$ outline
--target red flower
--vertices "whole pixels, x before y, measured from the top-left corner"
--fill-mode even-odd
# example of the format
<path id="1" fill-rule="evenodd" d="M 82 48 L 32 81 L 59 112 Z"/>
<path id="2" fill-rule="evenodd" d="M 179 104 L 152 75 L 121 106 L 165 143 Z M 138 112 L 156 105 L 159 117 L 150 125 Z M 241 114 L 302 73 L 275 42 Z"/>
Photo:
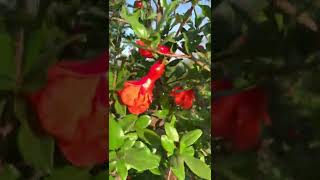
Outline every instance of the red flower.
<path id="1" fill-rule="evenodd" d="M 73 164 L 77 166 L 90 166 L 102 163 L 107 160 L 107 155 L 106 151 L 108 143 L 107 116 L 107 87 L 106 83 L 107 59 L 107 54 L 105 54 L 86 62 L 61 62 L 50 68 L 48 72 L 48 80 L 47 85 L 40 90 L 30 95 L 30 100 L 38 115 L 39 122 L 46 132 L 55 137 L 60 148 L 66 158 Z"/>
<path id="2" fill-rule="evenodd" d="M 164 45 L 160 45 L 158 46 L 159 52 L 160 52 L 164 54 L 170 54 L 170 48 Z"/>
<path id="3" fill-rule="evenodd" d="M 139 48 L 139 52 L 141 56 L 148 58 L 152 58 L 154 57 L 151 51 L 147 50 L 143 48 Z M 158 45 L 158 51 L 164 54 L 171 54 L 170 49 L 170 48 L 164 45 Z M 145 43 L 143 41 L 139 40 L 137 40 L 136 43 L 141 46 L 145 47 Z"/>
<path id="4" fill-rule="evenodd" d="M 261 129 L 261 120 L 263 120 L 265 124 L 269 125 L 271 122 L 269 116 L 267 112 L 267 100 L 266 95 L 263 89 L 257 88 L 253 88 L 233 95 L 221 97 L 215 100 L 214 99 L 212 110 L 212 128 L 214 136 L 218 137 L 222 137 L 226 139 L 231 141 L 234 149 L 239 150 L 247 150 L 251 149 L 255 147 L 260 143 Z M 221 90 L 231 88 L 232 84 L 220 81 L 214 81 L 213 86 Z M 215 83 L 218 86 L 214 86 Z M 217 89 L 212 89 L 215 91 Z"/>
<path id="5" fill-rule="evenodd" d="M 146 111 L 149 107 L 152 102 L 153 93 L 153 89 L 155 84 L 155 81 L 161 77 L 165 70 L 165 65 L 163 61 L 159 60 L 153 64 L 150 69 L 147 75 L 142 78 L 139 80 L 128 81 L 124 83 L 124 88 L 118 92 L 121 99 L 122 103 L 128 106 L 128 110 L 133 114 L 140 114 Z"/>
<path id="6" fill-rule="evenodd" d="M 148 58 L 153 58 L 153 55 L 151 51 L 141 48 L 139 48 L 139 52 L 141 56 Z M 145 43 L 142 41 L 141 40 L 137 40 L 136 43 L 141 46 L 145 46 Z"/>
<path id="7" fill-rule="evenodd" d="M 193 102 L 195 98 L 194 91 L 192 89 L 188 90 L 181 91 L 182 89 L 182 87 L 175 87 L 170 94 L 170 95 L 174 97 L 175 103 L 185 109 L 190 109 L 192 106 Z"/>
<path id="8" fill-rule="evenodd" d="M 143 2 L 141 1 L 135 1 L 134 3 L 134 7 L 140 9 L 144 8 L 143 7 Z"/>
<path id="9" fill-rule="evenodd" d="M 152 92 L 154 87 L 154 83 L 155 83 L 150 77 L 146 76 L 139 80 L 129 81 L 125 82 L 124 87 L 121 91 L 118 92 L 121 99 L 122 103 L 128 106 L 128 110 L 133 114 L 140 114 L 146 111 L 149 107 L 152 102 L 153 93 Z"/>
<path id="10" fill-rule="evenodd" d="M 150 79 L 154 81 L 160 78 L 163 74 L 165 70 L 165 65 L 163 61 L 161 60 L 156 61 L 158 62 L 154 62 L 156 63 L 152 65 L 147 75 Z"/>

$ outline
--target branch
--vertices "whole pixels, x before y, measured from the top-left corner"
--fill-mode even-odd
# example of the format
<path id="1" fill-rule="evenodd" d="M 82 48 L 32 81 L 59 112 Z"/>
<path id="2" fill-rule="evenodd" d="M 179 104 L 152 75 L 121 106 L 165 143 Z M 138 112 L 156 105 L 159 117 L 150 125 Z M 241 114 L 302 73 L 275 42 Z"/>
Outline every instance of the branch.
<path id="1" fill-rule="evenodd" d="M 195 63 L 199 65 L 203 68 L 209 72 L 211 72 L 211 68 L 209 66 L 203 62 L 202 62 L 197 59 L 193 57 L 192 56 L 192 61 L 193 59 Z"/>
<path id="2" fill-rule="evenodd" d="M 115 17 L 111 17 L 111 20 L 121 22 L 119 23 L 124 23 L 129 24 L 126 20 L 119 18 Z"/>
<path id="3" fill-rule="evenodd" d="M 311 30 L 313 31 L 317 31 L 318 29 L 316 22 L 313 20 L 307 12 L 303 12 L 299 14 L 297 8 L 291 4 L 288 0 L 272 0 L 272 1 L 276 7 L 283 11 L 285 13 L 293 17 L 295 17 L 297 18 L 297 22 L 305 26 Z"/>
<path id="4" fill-rule="evenodd" d="M 181 58 L 189 58 L 189 60 L 192 56 L 191 55 L 181 54 L 168 54 L 160 52 L 160 51 L 145 47 L 146 46 L 141 46 L 135 43 L 134 42 L 135 46 L 138 46 L 136 47 L 140 48 L 150 51 L 154 53 L 160 54 L 164 56 L 170 57 Z"/>
<path id="5" fill-rule="evenodd" d="M 188 20 L 192 14 L 192 12 L 194 8 L 194 4 L 192 4 L 192 5 L 188 11 L 186 13 L 187 16 L 186 17 L 183 21 L 184 22 L 180 23 L 179 29 L 177 31 L 175 35 L 177 38 L 178 35 L 181 31 L 183 27 Z"/>
<path id="6" fill-rule="evenodd" d="M 203 68 L 210 72 L 211 72 L 211 67 L 209 65 L 202 62 L 197 59 L 193 56 L 192 55 L 191 60 L 192 60 L 197 64 L 201 66 Z M 181 51 L 185 51 L 181 48 L 179 47 L 177 48 Z"/>
<path id="7" fill-rule="evenodd" d="M 160 25 L 159 22 L 160 22 L 163 15 L 163 8 L 162 8 L 160 0 L 158 0 L 157 3 L 155 2 L 157 10 L 157 24 Z"/>

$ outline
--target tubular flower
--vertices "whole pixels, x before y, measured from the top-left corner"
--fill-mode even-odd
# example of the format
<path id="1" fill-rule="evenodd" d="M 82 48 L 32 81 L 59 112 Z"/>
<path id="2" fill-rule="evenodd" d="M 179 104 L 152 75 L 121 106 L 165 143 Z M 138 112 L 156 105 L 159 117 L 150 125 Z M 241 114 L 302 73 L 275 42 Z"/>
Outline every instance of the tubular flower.
<path id="1" fill-rule="evenodd" d="M 153 55 L 151 51 L 141 48 L 139 48 L 139 52 L 141 56 L 148 58 L 153 58 Z M 141 40 L 137 40 L 136 43 L 141 46 L 145 46 L 145 43 L 142 41 Z"/>
<path id="2" fill-rule="evenodd" d="M 194 91 L 192 89 L 183 91 L 181 86 L 180 88 L 179 86 L 177 87 L 175 87 L 170 94 L 173 98 L 174 96 L 175 103 L 185 109 L 190 109 L 192 106 L 193 102 L 195 98 Z"/>
<path id="3" fill-rule="evenodd" d="M 222 137 L 232 142 L 233 148 L 236 150 L 243 151 L 251 149 L 259 145 L 261 136 L 261 119 L 268 126 L 271 122 L 271 121 L 267 111 L 267 98 L 265 93 L 263 89 L 259 88 L 252 88 L 235 94 L 227 96 L 221 97 L 213 101 L 212 116 L 212 129 L 214 136 L 218 137 Z M 213 81 L 213 88 L 214 91 L 228 89 L 232 87 L 232 84 L 229 84 L 224 81 L 224 82 Z"/>
<path id="4" fill-rule="evenodd" d="M 103 53 L 102 55 L 86 62 L 63 61 L 48 69 L 48 80 L 46 86 L 36 92 L 29 95 L 33 107 L 37 113 L 40 124 L 46 132 L 55 138 L 59 147 L 66 159 L 70 161 L 73 165 L 80 166 L 91 166 L 105 162 L 107 158 L 106 150 L 108 145 L 107 115 L 108 111 L 106 76 L 107 68 L 107 53 Z"/>
<path id="5" fill-rule="evenodd" d="M 152 58 L 154 57 L 151 51 L 147 50 L 143 48 L 139 48 L 139 54 L 144 57 L 147 58 Z M 170 49 L 170 48 L 164 45 L 160 45 L 160 43 L 157 48 L 157 49 L 160 53 L 167 54 L 171 54 Z M 144 47 L 146 46 L 144 42 L 140 40 L 137 40 L 136 43 L 137 44 Z"/>
<path id="6" fill-rule="evenodd" d="M 147 75 L 152 81 L 155 81 L 160 78 L 163 74 L 165 70 L 165 65 L 163 61 L 161 60 L 159 60 L 153 64 L 150 69 Z"/>
<path id="7" fill-rule="evenodd" d="M 124 83 L 124 88 L 120 91 L 118 92 L 122 102 L 124 104 L 127 106 L 129 111 L 133 114 L 140 114 L 146 111 L 149 107 L 152 102 L 154 83 L 156 82 L 150 78 L 151 77 L 146 76 L 140 79 L 141 80 L 128 81 Z"/>
<path id="8" fill-rule="evenodd" d="M 158 48 L 159 52 L 166 54 L 171 54 L 170 49 L 170 48 L 164 45 L 158 45 Z"/>
<path id="9" fill-rule="evenodd" d="M 140 114 L 144 112 L 149 108 L 152 101 L 153 93 L 153 89 L 155 85 L 155 81 L 161 77 L 165 70 L 165 65 L 163 61 L 159 60 L 153 64 L 150 69 L 146 76 L 142 77 L 140 80 L 136 80 L 128 81 L 124 83 L 124 87 L 122 90 L 118 91 L 120 98 L 123 104 L 127 106 L 129 111 L 133 114 Z"/>

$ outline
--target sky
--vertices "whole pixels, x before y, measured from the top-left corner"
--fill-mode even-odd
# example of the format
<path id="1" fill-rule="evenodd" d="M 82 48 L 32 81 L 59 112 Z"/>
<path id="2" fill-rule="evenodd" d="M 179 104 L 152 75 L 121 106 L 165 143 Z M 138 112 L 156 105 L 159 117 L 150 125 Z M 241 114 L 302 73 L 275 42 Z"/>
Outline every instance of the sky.
<path id="1" fill-rule="evenodd" d="M 191 6 L 191 2 L 183 4 L 181 4 L 177 9 L 177 13 L 182 14 L 184 14 Z M 211 0 L 200 0 L 199 4 L 211 6 Z M 198 6 L 196 6 L 195 10 L 197 14 L 202 14 L 202 11 L 200 7 Z M 130 53 L 130 49 L 128 46 L 123 53 L 127 55 Z M 135 1 L 136 0 L 127 0 L 127 4 L 133 5 Z M 173 27 L 172 31 L 177 31 L 179 25 L 175 25 L 177 26 Z M 134 34 L 132 30 L 127 30 L 126 33 Z M 195 16 L 193 12 L 191 18 L 193 20 Z M 205 23 L 209 22 L 208 21 L 208 19 L 206 19 L 202 22 Z M 131 8 L 129 8 L 129 12 L 131 12 L 132 14 L 133 9 Z M 206 44 L 206 40 L 200 44 L 202 45 Z M 153 1 L 152 2 L 151 6 L 154 8 L 155 8 Z M 171 0 L 167 0 L 168 5 L 170 2 L 171 4 Z"/>

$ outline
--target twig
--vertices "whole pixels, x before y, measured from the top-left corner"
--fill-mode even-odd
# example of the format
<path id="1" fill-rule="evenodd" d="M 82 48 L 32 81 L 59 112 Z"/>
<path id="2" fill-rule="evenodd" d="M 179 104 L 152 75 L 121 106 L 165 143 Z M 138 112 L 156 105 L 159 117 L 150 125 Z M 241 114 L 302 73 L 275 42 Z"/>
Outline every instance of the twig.
<path id="1" fill-rule="evenodd" d="M 117 17 L 111 17 L 111 20 L 116 21 L 123 23 L 124 23 L 128 24 L 129 23 L 125 20 Z"/>
<path id="2" fill-rule="evenodd" d="M 181 54 L 173 54 L 163 53 L 157 50 L 154 50 L 150 48 L 148 48 L 144 46 L 139 45 L 135 43 L 134 42 L 135 46 L 136 46 L 143 49 L 150 51 L 154 53 L 160 54 L 164 56 L 170 57 L 181 58 L 189 58 L 189 60 L 192 56 L 191 55 Z"/>
<path id="3" fill-rule="evenodd" d="M 297 18 L 297 22 L 305 26 L 311 30 L 313 31 L 317 31 L 318 29 L 317 25 L 313 19 L 310 16 L 307 12 L 305 12 L 298 14 L 298 11 L 296 7 L 291 4 L 288 0 L 272 0 L 272 1 L 276 7 L 280 9 L 285 13 L 293 17 L 295 17 Z"/>
<path id="4" fill-rule="evenodd" d="M 191 58 L 192 56 L 191 55 L 179 54 L 169 54 L 163 53 L 159 51 L 152 51 L 162 55 L 169 57 L 182 58 Z"/>
<path id="5" fill-rule="evenodd" d="M 209 72 L 211 72 L 211 68 L 206 64 L 194 58 L 192 58 L 196 64 L 200 65 L 200 66 Z"/>
<path id="6" fill-rule="evenodd" d="M 157 25 L 160 26 L 160 24 L 159 24 L 163 15 L 163 8 L 162 8 L 160 0 L 158 0 L 157 4 L 156 2 L 155 2 L 157 10 Z"/>
<path id="7" fill-rule="evenodd" d="M 180 25 L 175 35 L 177 37 L 185 24 L 188 20 L 192 14 L 192 12 L 194 8 L 194 4 L 192 4 L 192 5 L 188 11 L 186 12 L 187 16 L 186 17 L 183 21 L 184 22 L 180 23 Z"/>

